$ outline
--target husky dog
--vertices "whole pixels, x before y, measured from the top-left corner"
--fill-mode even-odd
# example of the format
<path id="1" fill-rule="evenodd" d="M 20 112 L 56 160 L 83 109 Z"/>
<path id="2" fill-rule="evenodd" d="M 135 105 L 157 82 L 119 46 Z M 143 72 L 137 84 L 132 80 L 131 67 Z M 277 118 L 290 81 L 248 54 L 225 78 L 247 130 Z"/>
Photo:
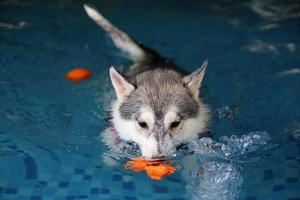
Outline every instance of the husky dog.
<path id="1" fill-rule="evenodd" d="M 173 153 L 177 146 L 197 138 L 199 133 L 205 132 L 210 118 L 209 110 L 199 97 L 199 89 L 201 85 L 208 62 L 206 60 L 200 68 L 191 73 L 186 73 L 175 64 L 162 57 L 150 48 L 138 43 L 125 33 L 120 30 L 112 24 L 105 18 L 93 7 L 89 5 L 84 5 L 84 8 L 90 18 L 103 29 L 106 31 L 116 46 L 127 55 L 134 62 L 127 74 L 122 75 L 113 67 L 109 69 L 111 81 L 116 93 L 117 99 L 112 103 L 111 110 L 111 124 L 121 140 L 133 142 L 137 144 L 143 157 L 148 158 L 155 158 L 167 156 Z M 111 134 L 106 132 L 105 138 L 109 138 Z M 108 141 L 107 144 L 114 145 L 114 143 Z"/>

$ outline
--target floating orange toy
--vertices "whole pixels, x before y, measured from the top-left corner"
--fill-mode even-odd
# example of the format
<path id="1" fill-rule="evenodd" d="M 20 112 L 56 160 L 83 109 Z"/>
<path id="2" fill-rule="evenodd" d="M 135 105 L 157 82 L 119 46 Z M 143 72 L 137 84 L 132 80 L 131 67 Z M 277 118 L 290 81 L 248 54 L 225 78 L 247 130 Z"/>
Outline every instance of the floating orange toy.
<path id="1" fill-rule="evenodd" d="M 133 158 L 125 164 L 125 169 L 127 169 L 131 170 L 135 172 L 139 172 L 146 171 L 146 172 L 151 179 L 158 180 L 162 180 L 163 177 L 173 174 L 176 170 L 177 169 L 173 166 L 172 165 L 171 161 L 159 160 L 160 159 L 154 160 L 147 160 L 143 158 L 138 158 Z"/>
<path id="2" fill-rule="evenodd" d="M 69 81 L 74 81 L 76 82 L 87 79 L 90 77 L 91 77 L 92 73 L 90 70 L 83 68 L 77 68 L 75 69 L 74 69 L 70 71 L 66 74 L 66 79 L 71 80 Z"/>

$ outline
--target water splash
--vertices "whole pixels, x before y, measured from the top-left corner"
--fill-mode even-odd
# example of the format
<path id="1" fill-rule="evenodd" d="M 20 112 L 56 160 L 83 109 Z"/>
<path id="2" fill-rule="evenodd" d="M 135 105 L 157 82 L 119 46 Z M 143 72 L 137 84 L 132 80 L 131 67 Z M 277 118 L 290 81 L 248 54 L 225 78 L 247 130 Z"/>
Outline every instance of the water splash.
<path id="1" fill-rule="evenodd" d="M 237 199 L 238 195 L 238 190 L 241 185 L 243 180 L 240 173 L 240 169 L 233 163 L 227 163 L 215 161 L 207 162 L 198 163 L 202 166 L 194 169 L 191 174 L 191 181 L 187 184 L 186 188 L 192 200 L 199 200 L 201 199 L 206 200 L 230 200 Z"/>
<path id="2" fill-rule="evenodd" d="M 224 143 L 221 145 L 222 151 L 226 157 L 231 156 L 238 156 L 256 151 L 260 149 L 268 147 L 267 144 L 271 139 L 269 135 L 268 135 L 266 131 L 262 131 L 264 132 L 252 132 L 247 135 L 243 135 L 243 136 L 239 138 L 236 136 L 227 137 L 227 136 L 222 137 L 221 136 L 220 141 Z"/>
<path id="3" fill-rule="evenodd" d="M 196 155 L 196 163 L 190 173 L 188 179 L 186 188 L 189 199 L 198 200 L 213 200 L 217 199 L 224 200 L 233 200 L 238 198 L 239 193 L 239 189 L 243 183 L 243 179 L 241 175 L 242 165 L 243 162 L 239 162 L 239 159 L 245 159 L 243 156 L 244 156 L 257 151 L 270 148 L 268 143 L 271 139 L 267 132 L 263 131 L 264 132 L 252 132 L 246 135 L 239 137 L 234 135 L 229 137 L 225 136 L 221 137 L 218 143 L 210 138 L 203 138 L 189 144 L 189 150 Z M 245 158 L 250 159 L 251 155 Z"/>
<path id="4" fill-rule="evenodd" d="M 232 106 L 224 106 L 222 107 L 217 109 L 215 115 L 217 118 L 218 119 L 224 119 L 226 118 L 232 120 L 234 119 L 237 111 L 237 108 Z"/>
<path id="5" fill-rule="evenodd" d="M 253 152 L 263 148 L 263 149 L 271 147 L 266 145 L 271 139 L 266 131 L 261 132 L 250 132 L 249 134 L 239 137 L 235 135 L 228 137 L 229 136 L 224 136 L 219 139 L 220 143 L 215 141 L 210 138 L 202 138 L 199 140 L 194 141 L 189 144 L 189 150 L 199 155 L 213 156 L 230 159 L 231 158 Z"/>
<path id="6" fill-rule="evenodd" d="M 222 200 L 233 200 L 238 198 L 239 193 L 239 189 L 243 183 L 243 179 L 241 174 L 242 168 L 242 164 L 248 162 L 253 162 L 253 153 L 257 152 L 261 153 L 261 150 L 269 149 L 273 145 L 269 144 L 271 138 L 265 130 L 261 132 L 251 132 L 248 134 L 239 137 L 235 135 L 229 137 L 227 136 L 222 136 L 217 142 L 210 138 L 202 138 L 189 143 L 186 148 L 183 148 L 179 151 L 173 154 L 172 159 L 184 161 L 183 162 L 182 170 L 180 170 L 187 181 L 186 190 L 188 195 L 188 199 L 197 200 L 213 200 L 217 199 Z M 107 134 L 102 134 L 102 141 L 111 148 L 102 155 L 104 163 L 109 166 L 115 166 L 120 164 L 124 160 L 141 154 L 137 144 L 124 141 L 117 141 L 111 132 Z M 110 132 L 110 129 L 105 130 Z"/>

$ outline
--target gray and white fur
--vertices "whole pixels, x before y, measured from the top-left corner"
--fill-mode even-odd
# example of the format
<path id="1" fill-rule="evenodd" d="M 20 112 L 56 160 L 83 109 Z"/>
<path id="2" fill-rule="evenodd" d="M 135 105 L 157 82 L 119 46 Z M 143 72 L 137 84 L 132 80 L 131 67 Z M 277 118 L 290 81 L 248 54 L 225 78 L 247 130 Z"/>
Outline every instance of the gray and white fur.
<path id="1" fill-rule="evenodd" d="M 93 7 L 89 5 L 84 5 L 84 8 L 90 18 L 103 29 L 104 29 L 118 48 L 122 51 L 126 53 L 133 62 L 132 66 L 127 74 L 123 75 L 116 71 L 114 67 L 110 67 L 110 76 L 117 98 L 112 104 L 111 110 L 112 116 L 111 122 L 122 140 L 137 142 L 143 157 L 148 158 L 155 158 L 169 155 L 173 153 L 176 146 L 182 143 L 186 143 L 198 137 L 198 133 L 204 132 L 208 125 L 210 117 L 209 110 L 199 97 L 199 89 L 201 85 L 208 62 L 206 60 L 200 68 L 190 74 L 183 71 L 176 65 L 163 58 L 153 50 L 138 43 L 125 33 L 120 30 L 112 24 L 105 18 Z M 109 135 L 104 135 L 103 138 L 109 138 Z M 107 144 L 114 144 L 107 140 Z"/>

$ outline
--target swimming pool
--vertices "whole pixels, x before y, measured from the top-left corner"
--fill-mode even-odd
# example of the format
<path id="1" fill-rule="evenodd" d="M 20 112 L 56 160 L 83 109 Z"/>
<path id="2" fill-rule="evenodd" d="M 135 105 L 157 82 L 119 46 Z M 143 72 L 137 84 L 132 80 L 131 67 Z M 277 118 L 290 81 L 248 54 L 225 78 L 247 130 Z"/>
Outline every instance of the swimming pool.
<path id="1" fill-rule="evenodd" d="M 114 96 L 108 76 L 108 67 L 112 65 L 128 67 L 130 63 L 113 45 L 108 38 L 85 14 L 82 8 L 83 1 L 47 1 L 35 0 L 29 1 L 5 0 L 0 2 L 0 178 L 0 199 L 40 200 L 55 199 L 122 199 L 126 200 L 157 199 L 243 199 L 247 200 L 262 199 L 300 199 L 300 50 L 300 9 L 296 1 L 197 1 L 139 1 L 135 0 L 123 1 L 90 1 L 106 16 L 117 25 L 137 39 L 145 43 L 189 70 L 195 69 L 207 58 L 209 63 L 202 89 L 205 102 L 211 105 L 214 117 L 211 129 L 215 141 L 221 149 L 217 154 L 217 158 L 204 160 L 198 155 L 198 165 L 202 167 L 204 176 L 193 178 L 194 169 L 188 170 L 189 178 L 184 179 L 181 171 L 160 181 L 149 180 L 145 174 L 136 174 L 124 170 L 121 163 L 115 167 L 105 165 L 101 156 L 106 150 L 98 136 L 104 130 L 106 109 Z M 93 71 L 93 78 L 77 84 L 72 83 L 63 78 L 70 69 L 79 66 L 87 67 Z M 187 167 L 181 159 L 177 159 L 183 173 Z M 257 141 L 252 139 L 253 134 L 263 135 Z M 194 144 L 194 150 L 206 142 Z M 250 147 L 244 144 L 255 141 Z"/>

